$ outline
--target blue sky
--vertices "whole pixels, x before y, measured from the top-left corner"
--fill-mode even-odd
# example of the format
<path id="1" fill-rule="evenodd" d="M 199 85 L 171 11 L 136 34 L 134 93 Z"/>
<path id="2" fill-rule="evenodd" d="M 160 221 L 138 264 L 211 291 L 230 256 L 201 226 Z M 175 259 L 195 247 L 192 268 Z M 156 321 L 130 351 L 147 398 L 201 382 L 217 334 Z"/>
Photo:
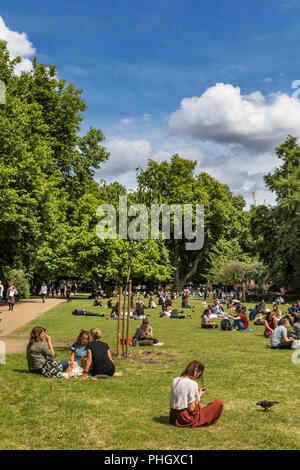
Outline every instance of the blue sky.
<path id="1" fill-rule="evenodd" d="M 259 202 L 272 202 L 273 198 L 264 187 L 262 176 L 278 164 L 273 149 L 288 132 L 295 134 L 298 128 L 297 106 L 288 99 L 293 92 L 290 84 L 300 78 L 298 69 L 300 37 L 300 0 L 214 0 L 209 2 L 198 0 L 155 0 L 150 3 L 132 0 L 92 1 L 53 1 L 47 4 L 33 0 L 27 2 L 2 0 L 0 14 L 8 31 L 27 34 L 22 40 L 31 43 L 40 62 L 57 65 L 59 77 L 65 78 L 84 90 L 84 96 L 88 105 L 84 123 L 84 130 L 91 125 L 103 129 L 112 158 L 98 175 L 109 180 L 117 179 L 128 186 L 135 186 L 135 167 L 146 162 L 149 157 L 159 160 L 167 158 L 178 151 L 182 156 L 198 159 L 199 166 L 230 186 L 237 193 L 242 193 L 250 202 L 252 191 L 257 191 Z M 294 116 L 281 125 L 280 115 L 285 122 L 287 114 Z M 260 114 L 265 116 L 260 130 Z M 34 54 L 29 53 L 23 56 L 30 60 Z M 274 93 L 283 97 L 275 102 Z M 215 88 L 217 83 L 224 83 L 224 87 Z M 204 97 L 195 103 L 190 99 Z M 251 133 L 246 132 L 256 121 Z M 236 105 L 231 108 L 231 102 L 236 99 Z M 182 108 L 181 101 L 188 100 Z"/>

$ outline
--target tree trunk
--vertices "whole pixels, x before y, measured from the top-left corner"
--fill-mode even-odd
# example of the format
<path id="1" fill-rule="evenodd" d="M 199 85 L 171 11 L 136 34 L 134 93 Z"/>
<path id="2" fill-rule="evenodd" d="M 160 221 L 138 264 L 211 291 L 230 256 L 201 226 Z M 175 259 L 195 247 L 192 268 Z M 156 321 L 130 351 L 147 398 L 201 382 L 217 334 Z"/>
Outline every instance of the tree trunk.
<path id="1" fill-rule="evenodd" d="M 195 274 L 196 274 L 199 263 L 201 256 L 202 252 L 201 254 L 200 252 L 194 261 L 193 265 L 189 272 L 184 276 L 180 278 L 179 264 L 177 246 L 175 243 L 175 248 L 173 254 L 173 265 L 175 268 L 175 275 L 174 286 L 177 291 L 181 290 L 189 279 Z"/>
<path id="2" fill-rule="evenodd" d="M 242 285 L 242 302 L 245 302 L 246 298 L 245 293 L 246 288 L 245 286 L 245 282 L 243 282 Z"/>

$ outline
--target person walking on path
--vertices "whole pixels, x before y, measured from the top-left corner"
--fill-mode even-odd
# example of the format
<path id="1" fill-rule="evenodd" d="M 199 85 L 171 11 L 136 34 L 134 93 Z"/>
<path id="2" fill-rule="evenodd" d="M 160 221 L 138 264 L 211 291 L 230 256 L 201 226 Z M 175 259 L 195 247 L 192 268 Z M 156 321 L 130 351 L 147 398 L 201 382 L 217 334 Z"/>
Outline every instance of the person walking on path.
<path id="1" fill-rule="evenodd" d="M 45 303 L 45 299 L 47 295 L 47 290 L 48 292 L 47 286 L 44 282 L 41 287 L 41 292 L 40 290 L 42 298 L 42 302 Z"/>
<path id="2" fill-rule="evenodd" d="M 13 311 L 14 306 L 15 302 L 15 297 L 16 289 L 11 281 L 9 284 L 8 290 L 7 288 L 6 298 L 8 302 L 9 307 L 9 311 Z"/>
<path id="3" fill-rule="evenodd" d="M 1 305 L 3 297 L 4 291 L 4 287 L 1 280 L 0 281 L 0 305 Z"/>

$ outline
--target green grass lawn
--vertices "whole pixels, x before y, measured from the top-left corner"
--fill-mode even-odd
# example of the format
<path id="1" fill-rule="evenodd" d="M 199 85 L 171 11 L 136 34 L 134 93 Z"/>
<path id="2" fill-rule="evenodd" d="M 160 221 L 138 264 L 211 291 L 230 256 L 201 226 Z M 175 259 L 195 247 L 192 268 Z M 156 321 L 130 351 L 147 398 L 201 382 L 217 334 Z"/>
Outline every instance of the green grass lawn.
<path id="1" fill-rule="evenodd" d="M 291 351 L 267 349 L 268 340 L 263 337 L 264 326 L 249 326 L 255 330 L 248 333 L 201 330 L 200 319 L 203 308 L 200 300 L 191 300 L 191 305 L 197 306 L 192 320 L 164 319 L 159 318 L 159 308 L 147 311 L 156 338 L 165 343 L 163 347 L 144 347 L 130 348 L 130 359 L 115 359 L 116 370 L 124 372 L 124 376 L 95 381 L 76 379 L 47 379 L 27 373 L 26 355 L 8 355 L 6 365 L 0 365 L 0 388 L 1 398 L 0 421 L 0 449 L 210 449 L 300 449 L 299 411 L 300 407 L 299 379 L 300 365 L 292 364 Z M 205 364 L 204 383 L 207 391 L 202 400 L 202 406 L 217 398 L 224 401 L 224 410 L 220 420 L 212 426 L 192 429 L 174 427 L 168 423 L 168 406 L 171 381 L 182 372 L 188 362 L 197 359 Z M 53 342 L 66 345 L 55 348 L 58 360 L 67 360 L 70 356 L 69 348 L 76 338 L 80 330 L 99 326 L 103 333 L 103 340 L 109 344 L 114 354 L 116 350 L 116 334 L 117 322 L 95 317 L 75 317 L 71 315 L 72 308 L 81 307 L 94 312 L 102 312 L 108 309 L 92 306 L 92 300 L 76 298 L 71 304 L 64 303 L 48 312 L 33 322 L 18 330 L 17 336 L 27 335 L 36 324 L 45 327 Z M 266 413 L 256 406 L 258 400 L 276 400 L 281 402 Z M 139 322 L 131 321 L 130 336 L 134 334 Z"/>

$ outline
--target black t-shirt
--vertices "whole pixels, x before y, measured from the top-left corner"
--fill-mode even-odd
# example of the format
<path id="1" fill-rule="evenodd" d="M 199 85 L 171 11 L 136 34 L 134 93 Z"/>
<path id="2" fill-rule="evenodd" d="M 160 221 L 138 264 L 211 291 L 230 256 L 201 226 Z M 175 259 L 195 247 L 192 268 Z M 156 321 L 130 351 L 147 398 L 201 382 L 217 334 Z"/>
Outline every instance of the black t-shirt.
<path id="1" fill-rule="evenodd" d="M 103 374 L 112 375 L 114 371 L 114 365 L 110 359 L 109 360 L 108 353 L 109 347 L 106 343 L 99 341 L 92 341 L 87 344 L 86 349 L 90 349 L 92 353 L 92 362 L 93 366 L 92 371 L 92 375 Z"/>
<path id="2" fill-rule="evenodd" d="M 145 315 L 143 307 L 138 303 L 136 306 L 136 314 L 139 316 Z"/>

